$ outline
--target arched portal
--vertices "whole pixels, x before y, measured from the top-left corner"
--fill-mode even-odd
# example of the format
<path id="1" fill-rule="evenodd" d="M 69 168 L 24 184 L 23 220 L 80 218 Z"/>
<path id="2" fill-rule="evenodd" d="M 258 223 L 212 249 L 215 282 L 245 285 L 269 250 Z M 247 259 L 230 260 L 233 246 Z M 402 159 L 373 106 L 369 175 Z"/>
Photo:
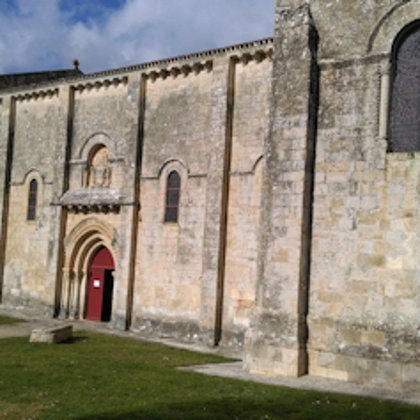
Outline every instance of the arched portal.
<path id="1" fill-rule="evenodd" d="M 118 259 L 118 246 L 119 240 L 117 232 L 110 226 L 94 217 L 89 217 L 75 226 L 67 236 L 64 242 L 64 261 L 62 272 L 61 281 L 58 286 L 59 292 L 58 312 L 62 317 L 78 319 L 82 317 L 99 321 L 109 321 L 111 317 L 112 305 L 113 273 L 116 268 L 115 263 Z M 91 305 L 95 295 L 97 300 L 101 305 L 101 309 L 93 310 Z M 100 290 L 94 286 L 93 280 L 99 280 L 93 275 L 100 276 L 101 282 Z M 102 298 L 97 297 L 100 291 Z M 105 312 L 102 314 L 102 307 Z"/>
<path id="2" fill-rule="evenodd" d="M 106 247 L 101 247 L 93 257 L 92 261 L 89 268 L 89 276 L 87 284 L 86 319 L 97 321 L 102 321 L 107 322 L 111 320 L 112 306 L 113 284 L 114 283 L 113 274 L 115 267 L 112 255 Z"/>

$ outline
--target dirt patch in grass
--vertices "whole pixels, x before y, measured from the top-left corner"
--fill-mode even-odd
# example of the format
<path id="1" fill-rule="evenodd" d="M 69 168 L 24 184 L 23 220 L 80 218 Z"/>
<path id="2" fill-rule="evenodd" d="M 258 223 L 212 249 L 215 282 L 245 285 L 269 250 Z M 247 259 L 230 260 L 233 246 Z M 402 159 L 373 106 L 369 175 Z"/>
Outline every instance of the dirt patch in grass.
<path id="1" fill-rule="evenodd" d="M 0 420 L 12 420 L 31 419 L 39 417 L 39 416 L 42 411 L 43 407 L 38 404 L 33 404 L 25 405 L 21 403 L 11 403 L 2 401 L 0 404 L 1 409 L 0 412 Z"/>
<path id="2" fill-rule="evenodd" d="M 5 324 L 9 324 L 22 322 L 26 322 L 25 320 L 9 317 L 0 315 L 0 325 Z"/>

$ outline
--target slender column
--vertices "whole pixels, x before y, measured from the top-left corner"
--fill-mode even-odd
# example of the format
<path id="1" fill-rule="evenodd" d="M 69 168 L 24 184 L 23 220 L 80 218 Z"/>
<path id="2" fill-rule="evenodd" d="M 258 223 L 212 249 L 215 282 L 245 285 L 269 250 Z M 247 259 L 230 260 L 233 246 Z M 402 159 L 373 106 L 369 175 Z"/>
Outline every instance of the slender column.
<path id="1" fill-rule="evenodd" d="M 70 275 L 70 284 L 69 305 L 69 318 L 74 319 L 76 319 L 78 300 L 79 284 L 78 277 L 74 271 L 75 270 L 71 270 Z"/>
<path id="2" fill-rule="evenodd" d="M 71 318 L 73 315 L 73 311 L 74 291 L 75 286 L 74 283 L 74 271 L 70 270 L 69 274 L 68 283 L 68 290 L 66 316 L 67 318 Z"/>
<path id="3" fill-rule="evenodd" d="M 88 272 L 84 271 L 81 274 L 81 280 L 79 296 L 80 300 L 79 314 L 79 318 L 84 318 L 85 314 L 86 303 L 87 293 L 87 281 L 88 281 L 87 277 L 87 273 Z"/>
<path id="4" fill-rule="evenodd" d="M 74 313 L 74 317 L 75 319 L 79 319 L 80 315 L 80 304 L 81 296 L 80 298 L 81 289 L 81 285 L 83 278 L 83 273 L 79 272 L 77 276 L 76 277 L 76 283 L 75 287 L 76 291 L 75 294 Z"/>
<path id="5" fill-rule="evenodd" d="M 390 63 L 387 62 L 382 70 L 381 75 L 381 92 L 380 96 L 379 119 L 379 132 L 378 134 L 380 139 L 387 140 L 389 117 L 390 88 L 391 68 Z"/>
<path id="6" fill-rule="evenodd" d="M 61 309 L 59 313 L 62 317 L 67 318 L 68 316 L 70 296 L 70 271 L 71 271 L 69 267 L 66 267 L 62 269 L 61 278 L 62 283 L 61 292 L 60 303 L 61 301 Z"/>

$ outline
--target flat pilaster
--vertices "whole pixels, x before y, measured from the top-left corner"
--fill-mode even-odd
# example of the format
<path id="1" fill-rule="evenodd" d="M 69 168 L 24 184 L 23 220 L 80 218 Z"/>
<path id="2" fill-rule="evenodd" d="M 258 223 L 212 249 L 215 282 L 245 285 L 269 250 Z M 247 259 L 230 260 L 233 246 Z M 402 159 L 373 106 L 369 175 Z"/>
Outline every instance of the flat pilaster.
<path id="1" fill-rule="evenodd" d="M 256 305 L 246 339 L 245 364 L 249 371 L 296 376 L 307 373 L 307 353 L 306 349 L 307 333 L 306 317 L 308 310 L 308 296 L 309 292 L 312 210 L 313 173 L 316 133 L 318 85 L 318 72 L 316 62 L 317 37 L 308 5 L 298 1 L 277 1 L 274 44 L 272 97 L 270 113 L 269 134 L 265 145 L 266 165 L 263 181 L 261 232 L 259 251 L 259 268 Z"/>

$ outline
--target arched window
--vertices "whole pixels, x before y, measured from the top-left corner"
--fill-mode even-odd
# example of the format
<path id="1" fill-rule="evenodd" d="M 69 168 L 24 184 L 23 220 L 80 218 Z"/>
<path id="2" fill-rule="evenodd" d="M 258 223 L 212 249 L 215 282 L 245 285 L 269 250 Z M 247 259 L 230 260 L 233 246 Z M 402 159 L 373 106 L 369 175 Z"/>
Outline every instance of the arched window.
<path id="1" fill-rule="evenodd" d="M 165 222 L 178 222 L 178 216 L 180 193 L 181 179 L 177 171 L 173 171 L 168 175 L 167 182 L 166 197 L 165 218 Z"/>
<path id="2" fill-rule="evenodd" d="M 395 152 L 401 152 L 420 151 L 420 21 L 416 21 L 402 30 L 394 42 L 392 69 L 393 78 L 390 123 L 390 151 Z"/>
<path id="3" fill-rule="evenodd" d="M 38 184 L 36 180 L 32 179 L 30 182 L 29 187 L 28 197 L 27 214 L 27 220 L 35 220 L 36 218 L 37 195 L 38 188 Z"/>
<path id="4" fill-rule="evenodd" d="M 103 144 L 99 144 L 94 146 L 90 152 L 88 158 L 86 176 L 84 184 L 86 186 L 99 187 L 110 186 L 111 182 L 111 167 L 109 161 L 109 151 Z"/>

